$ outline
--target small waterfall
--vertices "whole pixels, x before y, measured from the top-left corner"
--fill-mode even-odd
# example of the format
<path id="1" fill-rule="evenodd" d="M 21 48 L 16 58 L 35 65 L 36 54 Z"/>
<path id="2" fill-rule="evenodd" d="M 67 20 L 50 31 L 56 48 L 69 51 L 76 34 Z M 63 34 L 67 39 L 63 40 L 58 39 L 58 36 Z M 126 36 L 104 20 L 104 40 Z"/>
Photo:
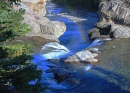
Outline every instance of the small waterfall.
<path id="1" fill-rule="evenodd" d="M 64 57 L 71 52 L 65 47 L 66 46 L 61 45 L 56 42 L 53 42 L 45 44 L 42 48 L 42 52 L 41 50 L 42 56 L 46 59 L 56 59 Z"/>

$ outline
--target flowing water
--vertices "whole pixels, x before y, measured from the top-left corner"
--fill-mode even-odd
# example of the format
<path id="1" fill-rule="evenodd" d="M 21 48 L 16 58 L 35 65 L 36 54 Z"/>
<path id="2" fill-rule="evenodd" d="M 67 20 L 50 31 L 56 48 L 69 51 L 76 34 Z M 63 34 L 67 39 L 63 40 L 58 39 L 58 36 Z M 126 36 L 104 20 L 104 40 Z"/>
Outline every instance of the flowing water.
<path id="1" fill-rule="evenodd" d="M 116 68 L 116 64 L 118 64 L 117 67 L 120 64 L 117 62 L 109 64 L 107 63 L 111 62 L 107 60 L 95 66 L 90 64 L 81 64 L 73 65 L 75 64 L 67 65 L 57 62 L 58 58 L 60 58 L 77 52 L 85 48 L 90 46 L 91 47 L 95 45 L 96 44 L 90 45 L 90 42 L 88 38 L 87 31 L 88 30 L 92 28 L 98 20 L 98 16 L 97 13 L 84 11 L 76 11 L 72 9 L 69 8 L 65 9 L 51 2 L 48 2 L 46 6 L 48 12 L 47 16 L 50 20 L 55 21 L 60 21 L 65 23 L 67 27 L 67 29 L 65 33 L 59 38 L 60 42 L 60 44 L 59 44 L 55 42 L 45 44 L 41 50 L 41 54 L 37 55 L 38 54 L 34 55 L 34 60 L 32 61 L 37 63 L 39 69 L 43 68 L 43 76 L 42 81 L 43 87 L 46 87 L 46 90 L 42 93 L 130 93 L 130 84 L 129 80 L 130 76 L 128 75 L 127 77 L 123 76 L 120 73 L 117 69 L 115 71 L 111 71 L 111 68 Z M 52 70 L 58 72 L 63 77 L 58 79 L 57 81 L 54 77 L 56 76 L 52 73 L 51 72 Z M 54 60 L 49 60 L 45 61 L 47 59 L 52 59 Z M 129 70 L 128 67 L 127 70 Z M 128 74 L 130 74 L 129 71 Z M 63 73 L 68 73 L 66 74 Z"/>

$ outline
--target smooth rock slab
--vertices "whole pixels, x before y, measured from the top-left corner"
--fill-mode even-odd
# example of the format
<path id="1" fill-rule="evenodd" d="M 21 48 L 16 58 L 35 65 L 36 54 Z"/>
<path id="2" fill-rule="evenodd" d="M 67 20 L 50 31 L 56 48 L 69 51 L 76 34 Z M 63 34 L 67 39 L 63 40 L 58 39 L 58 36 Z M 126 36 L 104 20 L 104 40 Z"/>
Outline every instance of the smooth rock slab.
<path id="1" fill-rule="evenodd" d="M 98 60 L 93 57 L 95 57 L 99 55 L 96 53 L 91 53 L 91 52 L 87 50 L 83 50 L 83 51 L 78 52 L 75 54 L 67 58 L 64 62 L 67 63 L 81 63 L 79 62 L 84 63 L 89 63 L 98 62 Z"/>

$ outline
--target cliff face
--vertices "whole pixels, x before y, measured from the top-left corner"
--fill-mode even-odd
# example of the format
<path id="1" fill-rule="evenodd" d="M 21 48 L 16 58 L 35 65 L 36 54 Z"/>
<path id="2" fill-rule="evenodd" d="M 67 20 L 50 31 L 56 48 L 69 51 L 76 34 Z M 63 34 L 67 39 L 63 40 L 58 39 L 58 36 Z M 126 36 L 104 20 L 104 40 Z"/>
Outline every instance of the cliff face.
<path id="1" fill-rule="evenodd" d="M 101 2 L 99 6 L 100 21 L 109 22 L 111 22 L 112 20 L 112 22 L 124 25 L 126 25 L 130 26 L 130 19 L 129 21 L 130 15 L 130 9 L 129 5 L 130 5 L 128 0 L 110 0 L 107 2 Z"/>
<path id="2" fill-rule="evenodd" d="M 108 0 L 104 2 L 102 2 L 100 3 L 98 12 L 99 14 L 99 21 L 96 25 L 95 29 L 89 31 L 89 36 L 90 34 L 91 39 L 93 39 L 104 36 L 104 35 L 108 37 L 121 38 L 130 38 L 130 27 L 129 29 L 130 25 L 130 1 L 128 0 Z M 94 33 L 99 33 L 97 34 Z"/>
<path id="3" fill-rule="evenodd" d="M 22 6 L 15 6 L 15 9 L 17 9 L 21 8 L 25 9 L 25 14 L 23 15 L 24 19 L 23 22 L 27 23 L 28 24 L 29 24 L 32 29 L 31 32 L 27 33 L 26 36 L 29 37 L 34 36 L 38 36 L 43 38 L 52 40 L 57 41 L 58 41 L 58 38 L 65 32 L 66 28 L 65 24 L 62 22 L 55 21 L 51 21 L 45 17 L 44 17 L 46 14 L 46 1 L 44 0 L 22 0 L 21 5 Z"/>

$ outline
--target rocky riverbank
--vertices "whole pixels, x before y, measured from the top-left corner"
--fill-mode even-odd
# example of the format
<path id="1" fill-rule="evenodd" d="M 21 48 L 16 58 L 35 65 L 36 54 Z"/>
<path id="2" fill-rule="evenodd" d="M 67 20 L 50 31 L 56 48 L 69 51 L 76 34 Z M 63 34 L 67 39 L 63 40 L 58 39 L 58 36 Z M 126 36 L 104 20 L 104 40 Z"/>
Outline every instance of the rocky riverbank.
<path id="1" fill-rule="evenodd" d="M 23 22 L 27 23 L 28 24 L 29 24 L 32 29 L 31 32 L 27 33 L 26 36 L 29 37 L 33 37 L 31 36 L 36 37 L 34 36 L 39 37 L 46 39 L 56 41 L 58 41 L 58 38 L 66 31 L 66 27 L 64 23 L 62 22 L 54 21 L 50 21 L 48 18 L 44 17 L 46 14 L 46 6 L 45 8 L 46 3 L 45 0 L 22 0 L 21 2 L 21 6 L 14 6 L 15 9 L 19 9 L 21 8 L 25 10 L 25 14 L 23 15 L 24 19 Z"/>
<path id="2" fill-rule="evenodd" d="M 117 0 L 109 0 L 109 2 L 101 2 L 99 12 L 100 16 L 100 20 L 96 25 L 96 26 L 93 30 L 89 31 L 90 38 L 95 41 L 90 45 L 90 47 L 74 54 L 66 59 L 66 60 L 58 58 L 57 58 L 53 60 L 44 60 L 42 55 L 38 56 L 38 58 L 36 58 L 38 62 L 38 68 L 43 69 L 44 69 L 43 74 L 43 86 L 47 86 L 49 88 L 44 92 L 47 93 L 51 92 L 55 93 L 62 92 L 66 93 L 70 92 L 79 93 L 86 93 L 86 91 L 89 93 L 98 93 L 96 92 L 103 93 L 101 92 L 110 93 L 129 93 L 130 91 L 130 87 L 129 89 L 130 83 L 129 84 L 130 73 L 129 68 L 130 64 L 129 62 L 130 40 L 128 39 L 113 39 L 112 41 L 109 37 L 116 38 L 129 38 L 129 26 L 122 23 L 118 20 L 116 15 L 120 15 L 121 12 L 123 13 L 121 17 L 118 19 L 125 20 L 129 15 L 127 11 L 126 14 L 122 12 L 122 7 L 127 10 L 128 7 L 124 5 L 128 2 Z M 39 46 L 46 44 L 43 49 L 47 47 L 47 51 L 42 50 L 45 54 L 49 54 L 51 52 L 53 52 L 57 53 L 61 51 L 66 51 L 63 46 L 60 45 L 60 50 L 56 49 L 59 48 L 59 44 L 55 43 L 47 43 L 53 41 L 58 41 L 58 37 L 62 35 L 65 31 L 65 23 L 61 22 L 52 21 L 42 16 L 46 14 L 41 12 L 43 10 L 37 10 L 37 6 L 42 8 L 40 9 L 44 9 L 45 5 L 41 7 L 41 2 L 34 0 L 30 1 L 26 0 L 23 0 L 22 4 L 24 4 L 20 7 L 23 7 L 26 11 L 25 16 L 24 14 L 25 19 L 24 22 L 29 23 L 32 28 L 32 31 L 26 35 L 26 38 L 22 37 L 22 38 L 18 37 L 16 40 L 17 42 L 21 42 L 20 40 L 29 42 L 33 42 Z M 80 63 L 83 65 L 78 65 L 78 69 L 74 68 L 76 67 L 70 67 L 76 63 Z M 40 48 L 36 48 L 34 52 L 40 51 L 41 46 Z M 60 64 L 61 61 L 63 61 L 67 64 Z M 59 81 L 57 82 L 59 83 L 54 84 L 55 80 Z M 95 48 L 95 45 L 103 45 L 98 47 L 96 46 Z M 94 63 L 94 65 L 89 64 L 89 66 L 88 63 Z M 52 57 L 52 54 L 51 56 L 45 55 L 48 57 Z M 42 2 L 42 5 L 46 3 Z M 68 53 L 70 51 L 68 51 L 64 53 Z M 73 63 L 71 64 L 68 65 L 68 63 Z M 111 41 L 106 41 L 107 40 L 111 40 Z M 120 5 L 119 3 L 118 1 L 120 1 Z M 81 69 L 83 70 L 79 70 L 79 68 Z M 103 44 L 104 39 L 105 41 Z M 50 52 L 46 53 L 48 51 Z M 63 87 L 60 86 L 63 85 Z M 37 1 L 35 2 L 32 1 Z M 112 5 L 114 4 L 115 6 Z M 89 69 L 92 68 L 91 70 Z"/>
<path id="3" fill-rule="evenodd" d="M 88 31 L 88 33 L 91 39 L 94 40 L 96 38 L 103 37 L 120 38 L 130 38 L 130 19 L 129 21 L 130 15 L 130 11 L 129 13 L 130 9 L 129 4 L 130 3 L 129 0 L 107 0 L 109 1 L 102 2 L 100 3 L 98 12 L 99 14 L 99 21 L 92 30 Z"/>

